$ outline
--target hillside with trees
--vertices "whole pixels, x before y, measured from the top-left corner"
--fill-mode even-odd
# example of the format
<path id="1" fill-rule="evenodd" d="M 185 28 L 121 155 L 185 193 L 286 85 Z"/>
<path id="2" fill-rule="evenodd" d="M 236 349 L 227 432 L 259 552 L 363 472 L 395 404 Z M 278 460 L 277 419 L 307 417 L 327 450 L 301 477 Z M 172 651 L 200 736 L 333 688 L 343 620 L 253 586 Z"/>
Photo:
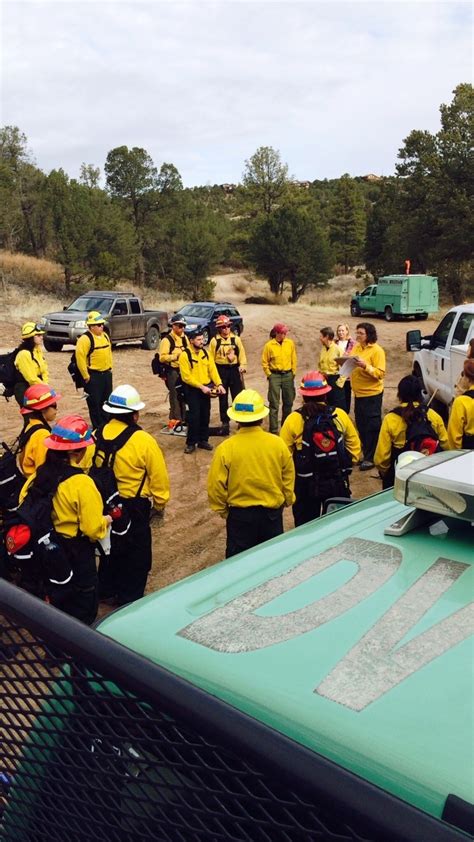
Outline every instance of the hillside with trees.
<path id="1" fill-rule="evenodd" d="M 392 177 L 342 175 L 339 179 L 298 182 L 291 175 L 278 150 L 263 145 L 244 163 L 241 184 L 184 188 L 180 174 L 172 163 L 156 164 L 145 148 L 118 146 L 108 152 L 102 174 L 99 166 L 83 162 L 78 180 L 59 169 L 46 173 L 37 167 L 26 137 L 18 126 L 0 128 L 0 249 L 57 261 L 62 266 L 65 291 L 85 285 L 109 286 L 127 280 L 192 299 L 213 294 L 208 277 L 217 265 L 252 269 L 267 279 L 270 292 L 279 295 L 285 290 L 293 303 L 310 287 L 322 286 L 336 270 L 343 272 L 364 265 L 376 277 L 389 272 L 403 272 L 405 259 L 410 258 L 412 271 L 438 274 L 445 296 L 457 302 L 473 296 L 473 159 L 474 90 L 471 84 L 459 84 L 450 103 L 440 105 L 441 128 L 435 135 L 415 128 L 402 143 Z"/>

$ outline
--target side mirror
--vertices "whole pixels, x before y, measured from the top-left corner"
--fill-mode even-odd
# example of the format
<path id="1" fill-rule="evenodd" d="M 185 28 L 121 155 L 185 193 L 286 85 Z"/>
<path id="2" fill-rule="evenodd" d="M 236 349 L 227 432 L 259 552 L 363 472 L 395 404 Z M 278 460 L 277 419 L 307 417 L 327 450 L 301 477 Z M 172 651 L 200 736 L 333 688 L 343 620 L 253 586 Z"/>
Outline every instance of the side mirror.
<path id="1" fill-rule="evenodd" d="M 65 306 L 63 306 L 62 310 L 65 311 L 69 308 L 68 307 L 66 304 Z"/>
<path id="2" fill-rule="evenodd" d="M 358 290 L 356 290 L 355 293 L 356 296 L 359 296 L 360 295 L 360 291 Z"/>
<path id="3" fill-rule="evenodd" d="M 422 344 L 421 330 L 409 330 L 406 335 L 406 351 L 414 351 L 421 350 Z"/>

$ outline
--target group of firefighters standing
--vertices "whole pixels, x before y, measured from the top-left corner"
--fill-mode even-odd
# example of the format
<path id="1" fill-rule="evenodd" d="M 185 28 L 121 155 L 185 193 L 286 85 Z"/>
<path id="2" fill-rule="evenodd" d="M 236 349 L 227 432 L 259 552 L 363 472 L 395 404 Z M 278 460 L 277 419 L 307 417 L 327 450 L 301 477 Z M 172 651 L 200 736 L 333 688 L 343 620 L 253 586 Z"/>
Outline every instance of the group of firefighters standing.
<path id="1" fill-rule="evenodd" d="M 404 377 L 399 385 L 399 407 L 381 419 L 386 357 L 373 324 L 361 321 L 352 340 L 347 325 L 321 328 L 318 366 L 304 375 L 298 389 L 303 405 L 294 411 L 297 352 L 286 325 L 275 323 L 260 359 L 268 384 L 268 407 L 259 393 L 244 386 L 247 360 L 244 346 L 227 316 L 218 316 L 215 335 L 206 349 L 201 328 L 186 331 L 186 320 L 178 314 L 170 318 L 170 332 L 161 339 L 158 358 L 169 392 L 170 420 L 161 432 L 186 437 L 184 453 L 214 449 L 209 442 L 211 397 L 219 397 L 220 435 L 226 438 L 215 450 L 208 474 L 209 507 L 226 519 L 226 558 L 283 533 L 283 508 L 292 506 L 296 527 L 319 516 L 328 497 L 351 497 L 348 479 L 352 466 L 358 463 L 362 472 L 377 466 L 385 487 L 392 484 L 395 457 L 403 450 L 410 418 L 422 402 L 421 387 L 415 377 Z M 163 454 L 154 437 L 140 428 L 139 416 L 145 405 L 133 385 L 112 386 L 112 348 L 100 313 L 92 310 L 87 319 L 87 332 L 76 342 L 75 361 L 83 381 L 92 427 L 79 415 L 56 416 L 61 395 L 49 385 L 48 368 L 41 349 L 42 328 L 31 321 L 22 327 L 22 343 L 14 361 L 19 375 L 14 391 L 24 421 L 17 461 L 25 481 L 19 501 L 41 491 L 52 496 L 52 524 L 70 559 L 71 575 L 56 583 L 49 601 L 88 624 L 96 618 L 99 598 L 120 606 L 143 596 L 152 562 L 151 511 L 162 512 L 169 499 L 169 479 Z M 454 402 L 447 434 L 441 416 L 428 409 L 428 419 L 442 449 L 474 446 L 474 358 L 464 364 L 464 388 Z M 115 477 L 119 506 L 109 507 L 95 484 L 93 472 L 107 465 Z M 351 360 L 350 377 L 341 375 L 341 364 Z M 13 530 L 7 550 L 14 555 L 16 534 Z M 100 552 L 98 570 L 95 555 L 96 543 L 109 548 Z M 348 413 L 354 396 L 355 426 Z M 237 422 L 237 433 L 230 437 L 230 421 Z M 269 415 L 269 433 L 261 425 Z"/>

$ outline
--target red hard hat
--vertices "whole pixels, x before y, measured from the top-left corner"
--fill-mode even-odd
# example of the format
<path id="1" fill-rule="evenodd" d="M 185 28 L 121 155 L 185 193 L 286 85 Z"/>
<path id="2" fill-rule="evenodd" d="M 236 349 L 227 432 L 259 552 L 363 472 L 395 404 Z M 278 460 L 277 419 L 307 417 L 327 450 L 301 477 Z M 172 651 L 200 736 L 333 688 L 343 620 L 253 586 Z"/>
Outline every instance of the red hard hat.
<path id="1" fill-rule="evenodd" d="M 44 444 L 48 449 L 57 450 L 76 450 L 95 444 L 92 431 L 85 420 L 80 415 L 69 415 L 58 420 L 52 429 L 51 435 L 44 439 Z"/>
<path id="2" fill-rule="evenodd" d="M 288 333 L 288 326 L 283 323 L 275 323 L 272 329 L 272 333 L 277 334 L 275 333 L 286 334 Z"/>
<path id="3" fill-rule="evenodd" d="M 31 539 L 31 532 L 29 527 L 25 524 L 19 524 L 10 528 L 7 533 L 5 539 L 5 544 L 8 554 L 12 555 L 25 547 Z"/>
<path id="4" fill-rule="evenodd" d="M 56 403 L 61 398 L 61 394 L 57 393 L 52 387 L 45 383 L 39 383 L 30 386 L 25 390 L 22 407 L 19 412 L 25 415 L 37 410 L 41 410 Z"/>
<path id="5" fill-rule="evenodd" d="M 318 371 L 314 370 L 306 373 L 303 377 L 300 385 L 299 392 L 302 396 L 313 397 L 321 396 L 331 391 L 331 387 L 327 382 L 323 374 Z"/>
<path id="6" fill-rule="evenodd" d="M 230 318 L 226 315 L 222 314 L 217 317 L 216 322 L 216 327 L 219 328 L 225 327 L 229 327 L 231 326 L 231 322 Z"/>

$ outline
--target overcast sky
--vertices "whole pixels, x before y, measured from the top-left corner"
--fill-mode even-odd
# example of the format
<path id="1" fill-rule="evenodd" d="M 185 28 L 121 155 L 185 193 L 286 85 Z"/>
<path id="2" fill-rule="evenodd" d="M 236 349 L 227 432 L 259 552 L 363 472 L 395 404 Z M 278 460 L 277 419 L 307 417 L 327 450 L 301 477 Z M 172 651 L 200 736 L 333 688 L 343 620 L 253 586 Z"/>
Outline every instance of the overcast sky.
<path id="1" fill-rule="evenodd" d="M 393 173 L 398 149 L 412 128 L 439 130 L 439 104 L 451 101 L 453 88 L 461 82 L 472 81 L 472 4 L 461 2 L 328 2 L 289 2 L 217 0 L 210 2 L 91 0 L 55 2 L 4 0 L 1 11 L 1 125 L 18 125 L 26 135 L 37 164 L 45 171 L 60 167 L 76 178 L 82 161 L 103 167 L 108 150 L 121 145 L 145 147 L 158 167 L 165 161 L 176 165 L 186 186 L 240 181 L 245 161 L 261 144 L 277 148 L 296 179 L 332 178 L 348 172 L 352 175 Z"/>

